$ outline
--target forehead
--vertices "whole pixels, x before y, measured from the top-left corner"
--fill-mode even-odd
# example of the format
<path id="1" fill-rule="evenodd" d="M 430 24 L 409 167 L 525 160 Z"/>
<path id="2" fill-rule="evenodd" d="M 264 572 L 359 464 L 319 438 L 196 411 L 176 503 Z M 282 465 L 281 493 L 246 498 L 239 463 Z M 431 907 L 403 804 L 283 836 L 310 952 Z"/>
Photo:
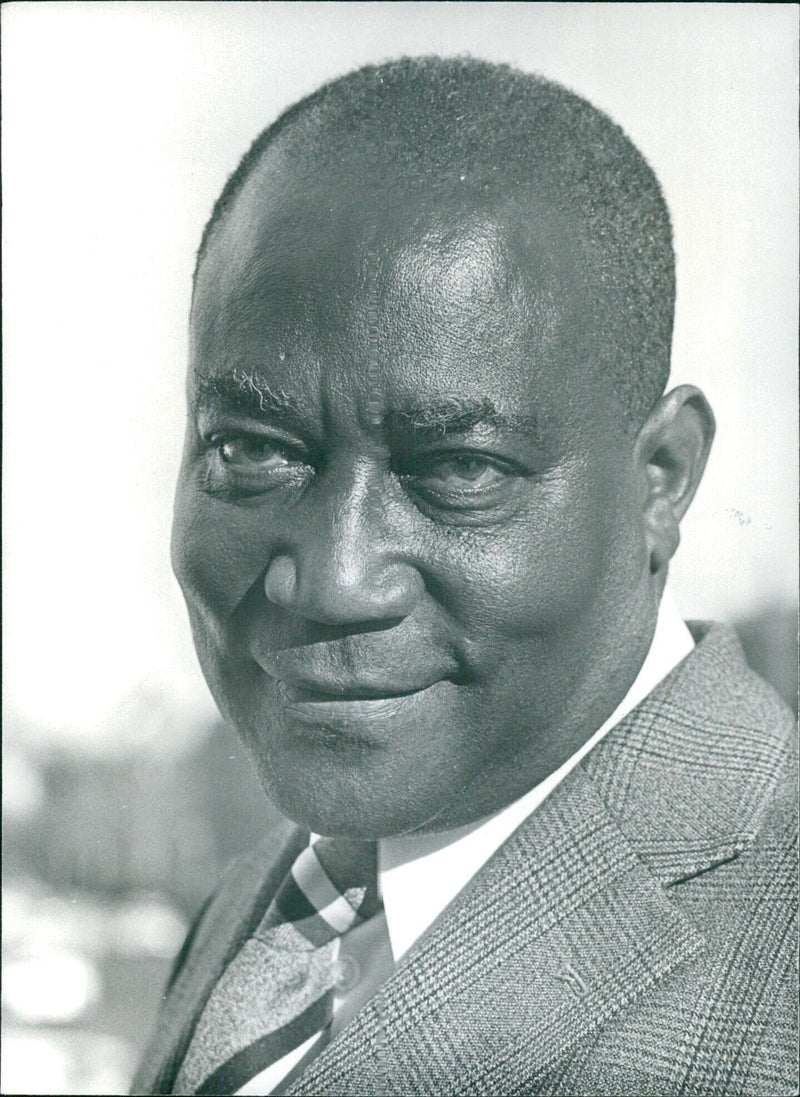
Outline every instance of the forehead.
<path id="1" fill-rule="evenodd" d="M 199 270 L 192 316 L 192 365 L 197 374 L 259 374 L 287 392 L 300 382 L 308 393 L 344 385 L 365 393 L 379 375 L 383 398 L 435 398 L 466 386 L 472 396 L 523 400 L 546 387 L 568 398 L 578 379 L 587 380 L 571 352 L 586 311 L 579 256 L 568 226 L 542 202 L 522 211 L 511 202 L 482 202 L 453 193 L 432 195 L 424 189 L 389 185 L 377 192 L 352 172 L 315 177 L 291 169 L 276 156 L 250 181 L 220 225 Z"/>

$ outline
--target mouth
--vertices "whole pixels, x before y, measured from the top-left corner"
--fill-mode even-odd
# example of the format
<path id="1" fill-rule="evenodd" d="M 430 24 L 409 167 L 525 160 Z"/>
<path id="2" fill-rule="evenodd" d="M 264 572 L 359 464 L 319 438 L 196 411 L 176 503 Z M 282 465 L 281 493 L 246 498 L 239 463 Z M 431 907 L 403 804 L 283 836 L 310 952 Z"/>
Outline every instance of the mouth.
<path id="1" fill-rule="evenodd" d="M 370 734 L 369 723 L 375 720 L 378 724 L 395 717 L 412 717 L 414 706 L 428 705 L 429 693 L 436 694 L 456 681 L 460 670 L 458 662 L 450 652 L 431 649 L 431 645 L 399 645 L 390 630 L 384 633 L 355 636 L 289 648 L 267 649 L 256 641 L 253 646 L 253 656 L 265 675 L 272 680 L 273 696 L 287 717 L 294 721 L 317 726 L 324 724 L 345 728 L 350 724 L 363 724 L 365 733 Z"/>
<path id="2" fill-rule="evenodd" d="M 274 681 L 284 701 L 293 704 L 348 704 L 395 700 L 419 694 L 439 682 L 453 677 L 453 668 L 440 661 L 423 666 L 417 660 L 413 666 L 411 660 L 399 658 L 381 660 L 378 664 L 345 667 L 338 661 L 329 660 L 314 662 L 284 655 L 277 657 L 256 659 L 264 673 Z"/>
<path id="3" fill-rule="evenodd" d="M 279 689 L 286 701 L 291 704 L 329 704 L 380 701 L 411 696 L 428 688 L 431 683 L 409 688 L 398 688 L 394 686 L 383 686 L 374 684 L 362 685 L 325 686 L 292 684 L 282 680 L 279 684 Z"/>
<path id="4" fill-rule="evenodd" d="M 315 727 L 324 727 L 330 730 L 361 725 L 366 729 L 374 722 L 381 723 L 389 719 L 406 714 L 443 683 L 440 678 L 436 682 L 410 689 L 370 686 L 350 686 L 333 689 L 292 685 L 284 681 L 277 681 L 277 694 L 284 710 L 295 722 Z"/>

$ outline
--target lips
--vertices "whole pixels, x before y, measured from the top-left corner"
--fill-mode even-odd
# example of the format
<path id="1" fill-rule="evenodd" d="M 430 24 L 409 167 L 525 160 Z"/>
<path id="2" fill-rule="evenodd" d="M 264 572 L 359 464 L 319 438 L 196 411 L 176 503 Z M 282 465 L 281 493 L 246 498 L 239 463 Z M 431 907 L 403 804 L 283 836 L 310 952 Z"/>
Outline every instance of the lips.
<path id="1" fill-rule="evenodd" d="M 285 679 L 279 679 L 285 695 L 292 703 L 311 702 L 357 701 L 367 701 L 409 696 L 426 688 L 435 682 L 427 682 L 408 689 L 399 689 L 393 684 L 382 684 L 358 682 L 346 682 L 339 686 L 334 686 L 311 679 L 305 678 L 299 681 L 292 682 Z"/>
<path id="2" fill-rule="evenodd" d="M 422 658 L 417 650 L 413 655 L 399 650 L 384 633 L 345 637 L 340 639 L 278 650 L 254 650 L 254 656 L 265 673 L 280 683 L 285 697 L 293 703 L 358 702 L 397 698 L 417 693 L 447 678 L 455 678 L 459 666 L 451 655 L 426 652 Z"/>

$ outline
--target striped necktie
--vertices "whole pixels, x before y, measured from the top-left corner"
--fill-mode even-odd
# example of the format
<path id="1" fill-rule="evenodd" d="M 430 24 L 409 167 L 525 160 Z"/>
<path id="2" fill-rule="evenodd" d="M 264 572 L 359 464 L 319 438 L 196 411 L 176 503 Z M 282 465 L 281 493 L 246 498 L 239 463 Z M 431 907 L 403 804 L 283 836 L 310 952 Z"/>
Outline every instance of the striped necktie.
<path id="1" fill-rule="evenodd" d="M 262 1071 L 331 1023 L 334 992 L 336 941 L 342 935 L 380 910 L 377 888 L 377 844 L 321 838 L 300 853 L 251 938 L 245 942 L 216 985 L 200 1017 L 175 1082 L 175 1094 L 232 1094 Z"/>

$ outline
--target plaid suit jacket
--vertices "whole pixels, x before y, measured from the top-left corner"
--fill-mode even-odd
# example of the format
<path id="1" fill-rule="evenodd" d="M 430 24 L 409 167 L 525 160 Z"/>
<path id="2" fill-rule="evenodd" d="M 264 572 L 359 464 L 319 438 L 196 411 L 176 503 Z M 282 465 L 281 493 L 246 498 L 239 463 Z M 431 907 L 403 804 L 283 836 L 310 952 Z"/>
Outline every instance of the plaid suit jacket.
<path id="1" fill-rule="evenodd" d="M 296 1095 L 613 1094 L 791 1094 L 797 1092 L 797 868 L 794 718 L 770 688 L 747 667 L 735 634 L 726 628 L 697 626 L 695 651 L 600 743 L 502 847 L 404 958 L 389 981 L 287 1090 Z M 307 835 L 291 827 L 233 867 L 207 909 L 182 957 L 152 1046 L 136 1078 L 134 1093 L 168 1093 L 196 1019 L 221 970 L 257 921 Z"/>

